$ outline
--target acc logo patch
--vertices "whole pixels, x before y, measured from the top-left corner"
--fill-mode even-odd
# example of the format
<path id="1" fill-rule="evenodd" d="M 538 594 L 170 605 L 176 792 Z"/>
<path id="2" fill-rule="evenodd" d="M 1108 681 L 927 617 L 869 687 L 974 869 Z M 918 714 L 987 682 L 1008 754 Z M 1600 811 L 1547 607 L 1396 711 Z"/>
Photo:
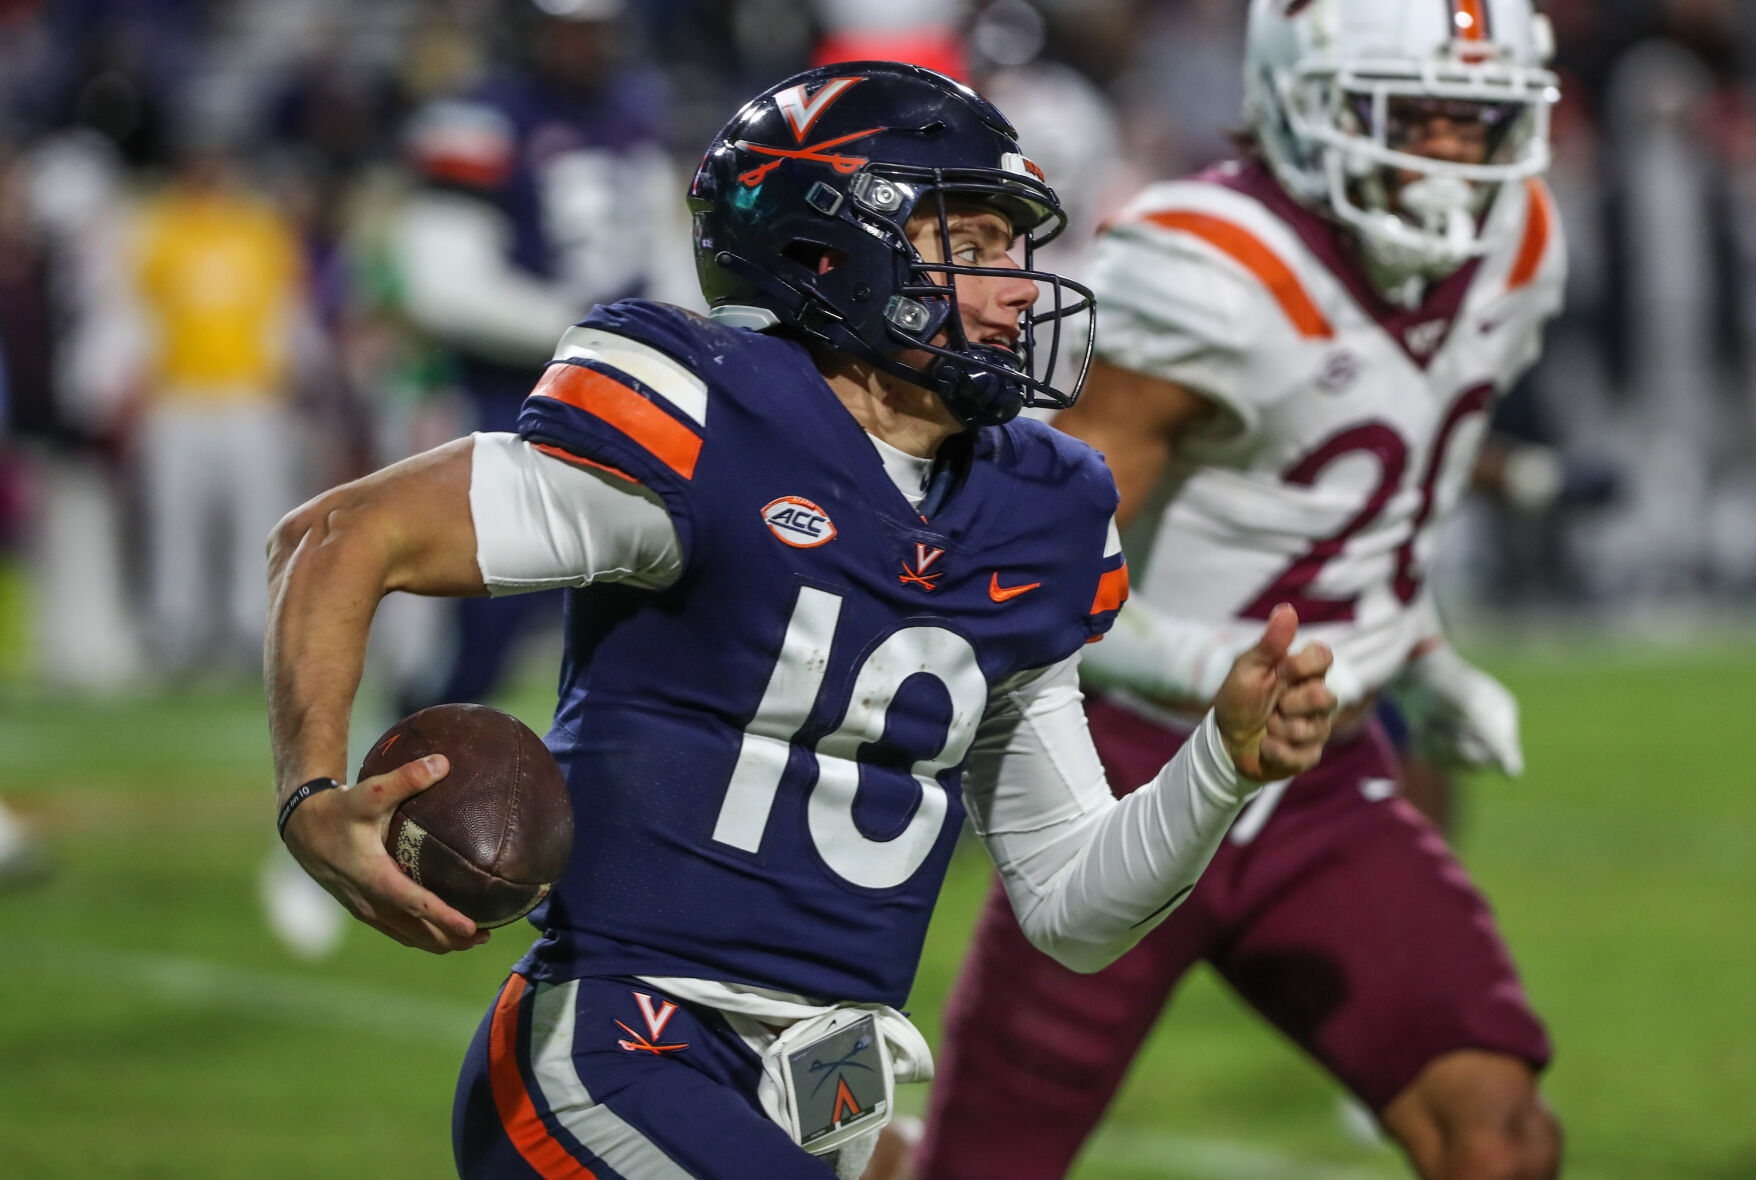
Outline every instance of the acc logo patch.
<path id="1" fill-rule="evenodd" d="M 823 510 L 810 500 L 795 496 L 783 496 L 770 502 L 762 508 L 761 513 L 766 524 L 776 538 L 793 547 L 806 548 L 817 547 L 833 539 L 838 534 L 834 524 Z"/>

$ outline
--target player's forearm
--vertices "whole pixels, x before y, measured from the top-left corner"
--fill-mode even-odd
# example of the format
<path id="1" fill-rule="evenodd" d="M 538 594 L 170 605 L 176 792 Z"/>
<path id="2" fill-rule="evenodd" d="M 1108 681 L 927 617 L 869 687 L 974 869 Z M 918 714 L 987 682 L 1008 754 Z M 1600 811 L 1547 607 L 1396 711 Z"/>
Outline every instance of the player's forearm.
<path id="1" fill-rule="evenodd" d="M 389 563 L 383 546 L 375 544 L 347 510 L 326 497 L 290 515 L 277 529 L 270 548 L 270 607 L 265 646 L 265 674 L 278 800 L 312 777 L 349 778 L 346 764 L 349 709 L 360 682 L 372 616 L 385 591 Z"/>
<path id="2" fill-rule="evenodd" d="M 1152 782 L 1120 802 L 1113 797 L 1086 724 L 1078 684 L 1078 656 L 1016 678 L 999 688 L 973 744 L 963 788 L 971 822 L 989 850 L 1025 935 L 1040 949 L 1075 970 L 1097 971 L 1142 938 L 1201 875 L 1241 806 L 1258 784 L 1243 779 L 1222 745 L 1210 717 Z"/>
<path id="3" fill-rule="evenodd" d="M 1243 778 L 1225 752 L 1210 715 L 1151 783 L 1070 828 L 1056 840 L 1064 864 L 1046 880 L 1040 896 L 1018 917 L 1031 942 L 1075 971 L 1098 971 L 1122 955 L 1162 921 L 1193 889 L 1242 807 L 1260 785 Z"/>
<path id="4" fill-rule="evenodd" d="M 270 611 L 265 648 L 265 669 L 277 780 L 282 796 L 313 776 L 346 777 L 348 711 L 360 680 L 371 621 L 379 599 L 392 590 L 449 597 L 485 593 L 476 555 L 476 535 L 470 503 L 472 439 L 450 442 L 327 493 L 284 518 L 270 539 Z"/>

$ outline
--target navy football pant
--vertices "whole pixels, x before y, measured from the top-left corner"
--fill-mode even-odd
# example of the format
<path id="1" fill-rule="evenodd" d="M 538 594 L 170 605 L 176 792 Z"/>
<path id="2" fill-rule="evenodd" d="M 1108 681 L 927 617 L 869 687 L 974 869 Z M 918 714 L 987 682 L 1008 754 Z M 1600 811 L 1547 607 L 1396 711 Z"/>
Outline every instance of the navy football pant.
<path id="1" fill-rule="evenodd" d="M 686 1007 L 634 979 L 603 977 L 544 984 L 513 974 L 470 1045 L 460 1076 L 453 1112 L 454 1154 L 462 1180 L 829 1180 L 835 1173 L 829 1165 L 805 1152 L 763 1113 L 755 1097 L 761 1062 L 714 1012 Z"/>

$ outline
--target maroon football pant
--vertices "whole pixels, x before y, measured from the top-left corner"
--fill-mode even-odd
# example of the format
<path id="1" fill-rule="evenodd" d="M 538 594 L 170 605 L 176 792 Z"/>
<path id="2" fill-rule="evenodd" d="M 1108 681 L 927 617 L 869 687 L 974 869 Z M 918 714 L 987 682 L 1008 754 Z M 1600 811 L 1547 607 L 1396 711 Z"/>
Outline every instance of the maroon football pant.
<path id="1" fill-rule="evenodd" d="M 1531 1011 L 1486 904 L 1432 827 L 1391 789 L 1397 774 L 1395 754 L 1375 721 L 1356 734 L 1331 743 L 1320 765 L 1292 783 L 1267 821 L 1247 844 L 1228 837 L 1187 902 L 1118 962 L 1094 976 L 1075 974 L 1032 947 L 1021 934 L 1002 890 L 994 886 L 950 1002 L 920 1163 L 919 1180 L 1061 1178 L 1107 1105 L 1135 1053 L 1185 971 L 1204 958 L 1253 1007 L 1309 1053 L 1373 1110 L 1381 1110 L 1439 1055 L 1466 1047 L 1506 1053 L 1542 1068 L 1552 1052 L 1543 1029 Z M 1187 737 L 1099 697 L 1086 705 L 1093 735 L 1111 784 L 1141 784 L 1151 779 Z"/>

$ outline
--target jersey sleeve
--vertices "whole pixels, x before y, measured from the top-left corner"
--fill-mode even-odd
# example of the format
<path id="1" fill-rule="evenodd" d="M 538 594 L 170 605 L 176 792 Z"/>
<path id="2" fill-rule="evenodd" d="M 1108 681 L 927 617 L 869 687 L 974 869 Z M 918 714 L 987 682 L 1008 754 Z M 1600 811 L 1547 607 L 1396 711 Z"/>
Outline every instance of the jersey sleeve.
<path id="1" fill-rule="evenodd" d="M 497 596 L 560 587 L 579 587 L 602 581 L 649 589 L 661 589 L 676 580 L 682 558 L 667 509 L 653 492 L 623 475 L 596 467 L 585 467 L 540 454 L 533 445 L 510 434 L 477 433 L 473 439 L 469 500 L 477 538 L 477 564 L 489 593 Z"/>
<path id="2" fill-rule="evenodd" d="M 1287 317 L 1262 278 L 1214 243 L 1221 235 L 1277 274 L 1291 275 L 1266 247 L 1234 223 L 1205 214 L 1163 209 L 1125 213 L 1102 234 L 1094 252 L 1091 282 L 1099 305 L 1096 354 L 1110 364 L 1186 387 L 1226 409 L 1247 433 L 1257 427 L 1264 407 L 1282 393 L 1288 384 L 1272 378 L 1272 362 L 1286 350 L 1275 334 Z"/>
<path id="3" fill-rule="evenodd" d="M 647 487 L 664 500 L 686 559 L 690 550 L 692 486 L 708 423 L 709 385 L 698 373 L 683 324 L 687 313 L 657 305 L 627 301 L 597 311 L 563 335 L 555 354 L 522 408 L 517 434 L 543 453 L 579 464 L 609 468 Z"/>
<path id="4" fill-rule="evenodd" d="M 1067 565 L 1063 571 L 1072 596 L 1063 600 L 1067 612 L 1058 626 L 1042 630 L 1037 655 L 1023 666 L 1047 664 L 1098 640 L 1109 631 L 1129 593 L 1129 575 L 1115 519 L 1119 498 L 1114 479 L 1102 456 L 1085 442 L 1033 419 L 1022 417 L 1004 428 L 1015 447 L 1014 474 L 1025 488 L 1056 487 L 1053 511 L 1044 518 L 1052 521 L 1053 547 Z"/>
<path id="5" fill-rule="evenodd" d="M 1112 628 L 1119 612 L 1129 596 L 1129 573 L 1113 514 L 1107 527 L 1105 545 L 1100 563 L 1096 592 L 1086 619 L 1087 644 L 1098 642 Z"/>
<path id="6" fill-rule="evenodd" d="M 991 855 L 1022 930 L 1034 945 L 1074 970 L 1090 972 L 1108 965 L 1157 925 L 1189 893 L 1257 784 L 1242 779 L 1223 748 L 1211 713 L 1173 758 L 1144 787 L 1119 800 L 1114 797 L 1086 725 L 1074 657 L 1053 665 L 1021 673 L 995 686 L 971 751 L 963 785 L 971 824 Z"/>

